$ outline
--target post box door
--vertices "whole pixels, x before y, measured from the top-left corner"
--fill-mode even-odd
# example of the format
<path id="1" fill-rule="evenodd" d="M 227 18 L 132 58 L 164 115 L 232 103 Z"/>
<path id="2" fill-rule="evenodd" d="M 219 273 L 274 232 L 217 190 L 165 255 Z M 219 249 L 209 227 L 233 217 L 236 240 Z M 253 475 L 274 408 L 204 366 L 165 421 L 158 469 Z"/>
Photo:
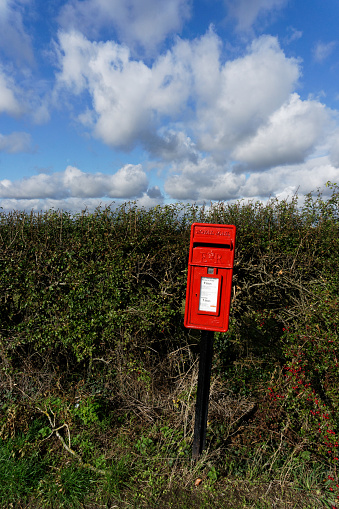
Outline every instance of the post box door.
<path id="1" fill-rule="evenodd" d="M 229 299 L 226 298 L 230 288 L 232 276 L 229 269 L 203 267 L 190 267 L 191 274 L 190 283 L 187 294 L 187 299 L 189 299 L 189 306 L 186 306 L 185 326 L 203 330 L 214 330 L 224 332 L 228 329 L 229 303 Z M 213 274 L 208 273 L 208 269 L 213 270 Z"/>

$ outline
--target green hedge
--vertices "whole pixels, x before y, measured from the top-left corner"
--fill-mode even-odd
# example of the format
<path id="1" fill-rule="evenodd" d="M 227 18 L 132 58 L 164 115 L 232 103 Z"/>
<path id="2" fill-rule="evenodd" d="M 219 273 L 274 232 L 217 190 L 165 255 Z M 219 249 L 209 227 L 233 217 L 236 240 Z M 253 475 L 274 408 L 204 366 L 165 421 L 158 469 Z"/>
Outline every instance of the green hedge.
<path id="1" fill-rule="evenodd" d="M 274 473 L 288 483 L 301 465 L 310 476 L 319 469 L 320 483 L 334 496 L 339 496 L 339 481 L 337 476 L 339 416 L 338 336 L 339 302 L 339 186 L 328 184 L 330 196 L 325 198 L 321 191 L 298 202 L 297 195 L 289 200 L 272 200 L 265 204 L 258 202 L 216 203 L 206 207 L 178 204 L 145 210 L 134 203 L 74 215 L 60 210 L 42 213 L 0 212 L 0 436 L 5 454 L 22 459 L 16 478 L 27 476 L 27 467 L 35 457 L 50 468 L 44 479 L 39 468 L 31 485 L 34 498 L 44 492 L 49 502 L 43 506 L 52 507 L 56 496 L 67 497 L 60 487 L 63 479 L 80 486 L 82 495 L 92 490 L 88 467 L 91 463 L 97 476 L 104 468 L 114 474 L 115 465 L 121 465 L 129 479 L 126 457 L 133 457 L 136 492 L 152 489 L 153 480 L 182 479 L 185 460 L 190 470 L 190 430 L 192 426 L 196 361 L 198 353 L 199 332 L 183 328 L 183 306 L 185 297 L 190 230 L 192 222 L 234 224 L 237 228 L 236 247 L 229 332 L 216 333 L 212 380 L 213 393 L 211 412 L 207 438 L 211 453 L 210 479 L 258 475 L 271 482 Z M 65 462 L 62 438 L 77 450 L 73 459 L 79 470 Z M 13 492 L 11 500 L 31 494 Z M 7 461 L 3 475 L 4 480 L 11 465 Z M 8 499 L 8 493 L 3 490 L 1 497 Z M 163 461 L 164 454 L 174 464 Z M 118 488 L 112 481 L 114 495 Z"/>
<path id="2" fill-rule="evenodd" d="M 272 200 L 266 206 L 259 202 L 230 204 L 220 203 L 204 208 L 180 205 L 140 209 L 133 203 L 114 209 L 98 209 L 92 214 L 72 215 L 62 211 L 36 214 L 16 212 L 0 215 L 0 313 L 2 342 L 7 351 L 26 346 L 40 353 L 67 354 L 78 361 L 87 360 L 123 339 L 128 344 L 140 347 L 185 334 L 182 324 L 182 303 L 185 296 L 187 260 L 191 222 L 197 221 L 237 225 L 236 252 L 232 309 L 233 336 L 244 336 L 262 316 L 269 317 L 272 330 L 294 323 L 304 323 L 307 315 L 304 304 L 317 293 L 319 285 L 333 293 L 338 285 L 338 188 L 334 185 L 331 198 L 325 201 L 320 193 L 314 199 L 310 194 L 301 208 L 296 197 L 289 201 Z"/>
<path id="3" fill-rule="evenodd" d="M 196 343 L 197 334 L 183 328 L 183 304 L 185 297 L 190 226 L 194 221 L 237 225 L 237 232 L 230 329 L 227 334 L 216 334 L 215 368 L 222 375 L 226 373 L 232 391 L 256 396 L 278 367 L 284 371 L 284 382 L 277 381 L 267 394 L 274 399 L 278 396 L 296 416 L 314 411 L 314 404 L 296 398 L 292 383 L 310 387 L 332 414 L 335 422 L 339 403 L 338 398 L 337 351 L 339 219 L 339 187 L 328 184 L 331 194 L 326 200 L 320 192 L 314 196 L 308 195 L 301 205 L 296 196 L 289 200 L 271 200 L 265 205 L 260 202 L 217 203 L 207 207 L 180 204 L 144 209 L 131 203 L 115 208 L 98 209 L 93 213 L 72 214 L 61 211 L 51 211 L 40 214 L 19 212 L 0 213 L 0 337 L 2 368 L 8 376 L 23 369 L 25 357 L 36 358 L 37 364 L 57 367 L 74 379 L 78 371 L 93 372 L 93 358 L 100 358 L 108 365 L 122 351 L 140 366 L 140 352 L 147 353 L 143 362 L 149 367 L 186 342 Z M 305 359 L 306 370 L 301 377 L 297 367 Z"/>

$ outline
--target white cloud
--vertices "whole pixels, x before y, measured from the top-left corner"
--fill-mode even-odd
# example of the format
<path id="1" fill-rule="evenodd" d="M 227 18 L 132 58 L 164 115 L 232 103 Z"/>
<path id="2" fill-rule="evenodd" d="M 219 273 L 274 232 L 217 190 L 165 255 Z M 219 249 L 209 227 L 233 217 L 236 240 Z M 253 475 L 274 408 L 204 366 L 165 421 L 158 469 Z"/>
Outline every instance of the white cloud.
<path id="1" fill-rule="evenodd" d="M 68 211 L 72 213 L 78 213 L 81 211 L 93 212 L 95 209 L 109 207 L 114 209 L 122 204 L 126 203 L 126 200 L 110 200 L 103 198 L 71 198 L 59 199 L 48 198 L 46 199 L 0 199 L 0 207 L 3 211 L 24 210 L 28 212 L 34 211 L 35 212 L 55 210 L 59 210 Z M 148 193 L 144 193 L 140 198 L 133 200 L 136 205 L 141 207 L 150 208 L 163 203 L 163 197 L 153 198 L 148 195 Z"/>
<path id="2" fill-rule="evenodd" d="M 171 174 L 165 182 L 165 190 L 172 198 L 180 200 L 194 200 L 198 201 L 209 200 L 221 200 L 239 197 L 239 191 L 241 186 L 245 181 L 245 176 L 236 175 L 230 171 L 226 171 L 223 167 L 217 164 L 210 158 L 202 158 L 197 164 L 189 161 L 173 166 Z"/>
<path id="3" fill-rule="evenodd" d="M 338 128 L 333 131 L 333 132 L 329 138 L 329 154 L 331 163 L 336 167 L 339 168 L 339 128 Z"/>
<path id="4" fill-rule="evenodd" d="M 258 171 L 247 176 L 243 174 L 236 174 L 217 165 L 208 159 L 202 160 L 196 165 L 189 163 L 174 167 L 173 174 L 169 176 L 165 184 L 165 190 L 171 198 L 179 200 L 196 201 L 201 203 L 205 200 L 232 200 L 241 198 L 252 199 L 265 199 L 276 196 L 282 198 L 290 197 L 297 192 L 301 197 L 309 192 L 315 191 L 319 188 L 323 187 L 325 182 L 329 180 L 335 182 L 339 181 L 339 169 L 332 165 L 328 157 L 318 157 L 299 164 L 279 166 L 266 171 Z"/>
<path id="5" fill-rule="evenodd" d="M 137 205 L 141 207 L 149 208 L 154 207 L 154 206 L 163 204 L 164 200 L 164 198 L 160 189 L 157 185 L 147 190 L 141 197 L 136 200 Z"/>
<path id="6" fill-rule="evenodd" d="M 171 33 L 178 33 L 190 14 L 190 0 L 82 0 L 71 0 L 62 9 L 59 18 L 60 25 L 66 30 L 74 29 L 80 31 L 90 37 L 99 37 L 100 31 L 108 28 L 112 37 L 112 28 L 116 29 L 119 41 L 125 43 L 131 48 L 142 46 L 147 52 L 152 51 Z"/>
<path id="7" fill-rule="evenodd" d="M 159 57 L 151 67 L 140 61 L 132 60 L 128 49 L 111 41 L 104 43 L 92 43 L 78 32 L 60 33 L 61 71 L 58 76 L 59 91 L 64 86 L 77 95 L 87 89 L 92 98 L 92 108 L 78 118 L 86 125 L 92 124 L 94 135 L 113 147 L 130 148 L 138 141 L 146 141 L 149 136 L 153 137 L 162 116 L 172 117 L 178 114 L 185 105 L 190 93 L 190 73 L 180 55 L 182 43 L 178 44 L 173 51 Z"/>
<path id="8" fill-rule="evenodd" d="M 150 134 L 144 141 L 145 146 L 152 155 L 164 162 L 172 162 L 184 160 L 189 160 L 193 162 L 197 162 L 199 154 L 195 144 L 190 137 L 189 137 L 182 131 L 177 132 L 168 128 L 166 129 L 159 129 L 157 134 L 153 138 Z"/>
<path id="9" fill-rule="evenodd" d="M 0 68 L 0 113 L 7 113 L 11 115 L 19 115 L 24 111 L 18 100 L 16 96 L 16 92 L 17 88 L 12 79 L 8 76 L 6 76 L 5 72 Z"/>
<path id="10" fill-rule="evenodd" d="M 4 52 L 8 57 L 13 58 L 19 62 L 25 62 L 32 64 L 34 59 L 31 39 L 25 29 L 23 21 L 25 16 L 25 6 L 31 3 L 30 0 L 0 0 L 0 31 L 1 35 L 0 40 L 0 50 Z"/>
<path id="11" fill-rule="evenodd" d="M 297 94 L 292 94 L 287 102 L 272 114 L 266 124 L 261 125 L 255 135 L 237 146 L 232 155 L 235 159 L 247 164 L 249 170 L 263 169 L 285 164 L 302 163 L 308 155 L 313 152 L 315 146 L 321 142 L 327 126 L 331 124 L 330 112 L 320 102 L 312 100 L 302 101 Z"/>
<path id="12" fill-rule="evenodd" d="M 275 37 L 265 36 L 255 39 L 242 56 L 222 63 L 221 42 L 211 28 L 204 36 L 192 41 L 178 39 L 172 48 L 149 64 L 132 58 L 128 48 L 111 41 L 104 43 L 92 42 L 78 32 L 59 33 L 60 69 L 56 93 L 82 94 L 89 99 L 77 119 L 98 138 L 111 147 L 127 149 L 139 144 L 162 166 L 172 164 L 164 189 L 172 199 L 187 200 L 210 200 L 233 199 L 243 196 L 253 187 L 252 197 L 258 195 L 254 177 L 246 179 L 245 172 L 256 171 L 266 192 L 271 193 L 270 182 L 278 184 L 279 192 L 290 192 L 295 182 L 292 177 L 293 171 L 302 178 L 316 173 L 304 166 L 306 158 L 315 157 L 320 146 L 326 147 L 334 127 L 334 113 L 315 99 L 302 100 L 295 91 L 301 73 L 299 60 L 287 58 Z M 72 183 L 66 184 L 74 196 L 89 196 L 102 186 L 100 177 L 72 174 Z M 136 182 L 142 182 L 138 193 L 146 192 L 147 184 L 137 175 Z M 288 186 L 279 184 L 279 174 L 291 182 Z M 282 170 L 283 166 L 289 167 L 289 176 Z M 336 150 L 332 147 L 332 157 L 336 158 Z M 151 197 L 144 193 L 144 201 Z"/>
<path id="13" fill-rule="evenodd" d="M 261 124 L 267 122 L 269 116 L 287 100 L 299 77 L 299 62 L 292 58 L 286 58 L 274 37 L 263 37 L 253 42 L 246 55 L 220 65 L 221 42 L 212 30 L 204 36 L 191 42 L 178 40 L 172 49 L 161 55 L 149 66 L 140 60 L 133 60 L 127 48 L 113 42 L 93 43 L 77 32 L 61 33 L 59 58 L 61 70 L 58 76 L 58 93 L 63 89 L 75 94 L 88 91 L 92 102 L 79 116 L 79 120 L 87 127 L 91 127 L 94 135 L 109 146 L 127 149 L 141 143 L 154 154 L 173 157 L 173 146 L 177 151 L 177 157 L 195 157 L 195 141 L 182 131 L 183 122 L 188 125 L 196 137 L 199 149 L 213 152 L 215 157 L 225 160 L 229 150 L 246 137 L 253 135 Z M 167 130 L 160 127 L 170 119 L 173 125 Z"/>
<path id="14" fill-rule="evenodd" d="M 331 163 L 328 157 L 318 157 L 320 158 L 311 159 L 299 165 L 294 165 L 277 167 L 266 172 L 255 173 L 250 175 L 247 180 L 241 191 L 243 197 L 256 197 L 261 198 L 278 196 L 280 198 L 285 198 L 290 197 L 295 193 L 301 196 L 323 187 L 328 180 L 336 182 L 339 177 L 339 169 L 334 167 Z"/>
<path id="15" fill-rule="evenodd" d="M 4 211 L 23 210 L 29 212 L 33 211 L 36 212 L 54 210 L 62 210 L 77 213 L 83 210 L 90 212 L 94 211 L 97 207 L 104 207 L 112 204 L 112 202 L 101 199 L 96 199 L 92 198 L 88 199 L 77 198 L 57 199 L 50 198 L 42 199 L 37 198 L 35 199 L 0 199 L 0 206 Z"/>
<path id="16" fill-rule="evenodd" d="M 285 38 L 284 39 L 285 44 L 290 44 L 294 41 L 298 40 L 303 36 L 303 32 L 291 26 L 287 27 L 287 34 Z"/>
<path id="17" fill-rule="evenodd" d="M 337 44 L 336 40 L 331 42 L 327 43 L 318 42 L 314 49 L 313 54 L 314 60 L 319 63 L 321 63 L 329 57 L 335 48 Z"/>
<path id="18" fill-rule="evenodd" d="M 278 43 L 276 38 L 265 36 L 253 41 L 246 55 L 235 60 L 226 62 L 215 77 L 219 85 L 209 99 L 199 98 L 197 111 L 198 121 L 197 129 L 201 148 L 212 152 L 222 160 L 230 149 L 248 137 L 253 135 L 260 126 L 266 123 L 271 114 L 282 105 L 288 99 L 296 84 L 300 74 L 299 62 L 292 58 L 286 58 Z"/>
<path id="19" fill-rule="evenodd" d="M 231 199 L 240 198 L 240 191 L 244 183 L 245 179 L 245 175 L 238 176 L 231 172 L 228 172 L 223 174 L 217 175 L 213 175 L 209 182 L 204 185 L 200 186 L 199 193 L 200 191 L 200 200 L 215 200 L 222 201 Z"/>
<path id="20" fill-rule="evenodd" d="M 55 197 L 59 198 L 67 196 L 67 193 L 65 189 L 60 188 L 58 176 L 56 175 L 48 175 L 41 173 L 41 174 L 15 181 L 6 180 L 0 181 L 0 198 L 29 199 L 33 199 Z"/>
<path id="21" fill-rule="evenodd" d="M 147 191 L 148 185 L 148 180 L 146 174 L 142 169 L 141 165 L 126 165 L 118 170 L 115 174 L 111 175 L 99 173 L 91 174 L 83 172 L 77 168 L 68 166 L 64 172 L 59 172 L 51 174 L 42 173 L 13 182 L 7 179 L 0 182 L 0 198 L 11 199 L 42 199 L 49 198 L 58 200 L 68 198 L 104 198 L 104 197 L 129 199 L 143 196 Z"/>
<path id="22" fill-rule="evenodd" d="M 249 30 L 260 16 L 266 15 L 270 12 L 284 7 L 288 0 L 225 0 L 226 4 L 228 7 L 230 16 L 236 18 L 237 22 L 237 29 L 240 31 L 245 31 Z"/>
<path id="23" fill-rule="evenodd" d="M 63 179 L 65 188 L 69 190 L 71 196 L 84 197 L 95 197 L 106 196 L 114 198 L 129 198 L 141 196 L 148 186 L 148 180 L 146 174 L 142 169 L 141 165 L 134 166 L 130 164 L 121 168 L 113 175 L 108 175 L 99 173 L 91 174 L 82 172 L 78 169 L 69 166 L 65 171 Z"/>
<path id="24" fill-rule="evenodd" d="M 44 84 L 39 89 L 39 83 L 33 83 L 29 74 L 20 79 L 11 66 L 2 67 L 0 63 L 0 114 L 5 113 L 16 118 L 27 114 L 32 119 L 34 123 L 39 124 L 45 123 L 49 118 L 49 112 L 50 100 L 46 89 L 48 85 Z"/>
<path id="25" fill-rule="evenodd" d="M 0 152 L 5 152 L 13 154 L 23 152 L 32 152 L 31 138 L 30 134 L 23 132 L 14 132 L 8 135 L 2 135 L 0 132 Z"/>

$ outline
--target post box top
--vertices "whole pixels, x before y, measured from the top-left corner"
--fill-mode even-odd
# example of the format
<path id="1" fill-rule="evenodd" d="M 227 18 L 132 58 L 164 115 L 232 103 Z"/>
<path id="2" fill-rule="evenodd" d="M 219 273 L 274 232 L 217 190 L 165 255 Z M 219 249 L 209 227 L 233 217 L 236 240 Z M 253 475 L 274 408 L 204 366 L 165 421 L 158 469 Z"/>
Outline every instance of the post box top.
<path id="1" fill-rule="evenodd" d="M 231 241 L 234 245 L 236 231 L 236 227 L 233 225 L 216 224 L 202 223 L 193 223 L 191 227 L 191 242 L 200 242 L 218 244 L 227 244 Z"/>

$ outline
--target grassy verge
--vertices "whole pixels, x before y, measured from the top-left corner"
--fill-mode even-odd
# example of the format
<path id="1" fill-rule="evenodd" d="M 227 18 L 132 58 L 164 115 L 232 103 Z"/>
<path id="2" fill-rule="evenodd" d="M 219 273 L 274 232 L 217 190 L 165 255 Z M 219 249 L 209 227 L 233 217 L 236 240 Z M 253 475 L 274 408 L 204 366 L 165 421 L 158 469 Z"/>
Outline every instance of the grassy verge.
<path id="1" fill-rule="evenodd" d="M 286 428 L 277 430 L 267 423 L 270 409 L 278 417 L 275 401 L 236 394 L 232 391 L 232 384 L 218 374 L 218 362 L 215 358 L 212 382 L 207 444 L 207 449 L 198 462 L 192 463 L 191 455 L 197 370 L 197 362 L 188 345 L 179 351 L 171 352 L 166 362 L 152 372 L 128 370 L 121 374 L 121 388 L 119 394 L 106 387 L 105 399 L 91 380 L 84 381 L 68 392 L 60 385 L 48 394 L 29 396 L 13 388 L 14 402 L 7 403 L 7 420 L 2 422 L 0 449 L 0 507 L 27 508 L 155 508 L 233 508 L 332 508 L 335 503 L 335 494 L 331 491 L 333 466 L 310 449 L 312 445 L 296 436 L 291 436 Z M 162 373 L 162 384 L 150 386 Z M 185 372 L 178 373 L 185 360 Z M 264 406 L 272 401 L 273 407 Z"/>

